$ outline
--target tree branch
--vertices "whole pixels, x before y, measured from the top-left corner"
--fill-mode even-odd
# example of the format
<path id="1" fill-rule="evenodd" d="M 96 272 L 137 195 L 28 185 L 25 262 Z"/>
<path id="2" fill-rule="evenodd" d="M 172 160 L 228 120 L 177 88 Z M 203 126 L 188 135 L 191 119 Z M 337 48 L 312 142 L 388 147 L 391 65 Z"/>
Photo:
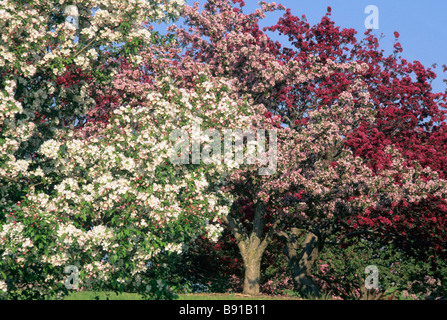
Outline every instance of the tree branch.
<path id="1" fill-rule="evenodd" d="M 96 39 L 94 37 L 90 42 L 85 45 L 80 51 L 76 52 L 74 56 L 72 57 L 75 58 L 89 47 L 93 44 Z"/>
<path id="2" fill-rule="evenodd" d="M 230 228 L 237 242 L 242 242 L 246 240 L 246 235 L 244 231 L 245 228 L 243 227 L 242 223 L 235 218 L 230 212 L 228 216 L 224 216 L 222 219 Z"/>

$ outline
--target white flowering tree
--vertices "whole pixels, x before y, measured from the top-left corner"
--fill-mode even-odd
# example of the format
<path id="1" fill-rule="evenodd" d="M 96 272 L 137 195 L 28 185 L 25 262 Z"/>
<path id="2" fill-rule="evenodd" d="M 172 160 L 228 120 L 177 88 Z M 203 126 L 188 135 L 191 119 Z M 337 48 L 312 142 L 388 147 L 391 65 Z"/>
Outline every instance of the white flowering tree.
<path id="1" fill-rule="evenodd" d="M 134 62 L 140 60 L 138 54 L 141 46 L 150 44 L 156 37 L 151 27 L 152 23 L 177 19 L 184 0 L 173 1 L 163 0 L 97 0 L 61 1 L 45 0 L 30 1 L 0 0 L 0 27 L 2 31 L 0 38 L 0 211 L 15 202 L 22 196 L 25 186 L 32 182 L 38 184 L 42 182 L 34 164 L 36 151 L 43 142 L 54 137 L 54 129 L 82 124 L 88 111 L 95 106 L 98 98 L 98 90 L 108 87 L 119 66 L 116 62 L 118 58 L 127 58 Z"/>
<path id="2" fill-rule="evenodd" d="M 220 175 L 226 167 L 217 165 L 177 165 L 170 162 L 170 148 L 174 142 L 169 139 L 169 131 L 202 121 L 202 128 L 246 128 L 248 118 L 235 116 L 249 112 L 245 104 L 228 96 L 227 84 L 219 80 L 201 81 L 194 90 L 178 90 L 162 79 L 140 99 L 140 109 L 123 104 L 116 110 L 107 124 L 95 124 L 88 135 L 72 129 L 83 124 L 89 111 L 97 106 L 104 88 L 112 88 L 122 60 L 141 64 L 140 49 L 158 40 L 149 24 L 177 18 L 183 1 L 153 0 L 83 0 L 74 2 L 41 0 L 31 2 L 0 0 L 0 9 L 0 174 L 0 296 L 12 299 L 38 299 L 67 293 L 67 288 L 87 286 L 118 291 L 131 290 L 153 297 L 166 297 L 166 271 L 169 267 L 169 253 L 180 252 L 189 241 L 202 233 L 214 238 L 219 229 L 211 222 L 228 210 L 228 203 L 216 192 Z M 79 275 L 63 273 L 66 269 L 79 271 Z"/>
<path id="3" fill-rule="evenodd" d="M 168 78 L 162 78 L 155 83 L 159 90 L 148 93 L 144 103 L 138 109 L 124 106 L 115 110 L 107 126 L 86 138 L 79 132 L 59 129 L 53 139 L 45 141 L 38 150 L 36 158 L 40 165 L 34 172 L 43 176 L 43 187 L 30 187 L 26 197 L 5 211 L 5 218 L 0 228 L 0 268 L 3 278 L 0 283 L 9 298 L 42 298 L 46 296 L 67 293 L 65 281 L 71 274 L 63 273 L 66 266 L 74 266 L 79 272 L 78 286 L 119 291 L 130 290 L 151 297 L 169 297 L 169 261 L 171 253 L 180 253 L 191 240 L 206 233 L 212 239 L 219 230 L 212 222 L 228 212 L 230 203 L 218 189 L 222 174 L 228 169 L 222 164 L 176 164 L 173 150 L 177 142 L 170 134 L 181 127 L 190 134 L 194 124 L 201 123 L 201 129 L 246 128 L 250 123 L 250 110 L 243 100 L 233 100 L 229 95 L 231 85 L 222 80 L 205 81 L 203 76 L 194 89 L 176 89 Z"/>

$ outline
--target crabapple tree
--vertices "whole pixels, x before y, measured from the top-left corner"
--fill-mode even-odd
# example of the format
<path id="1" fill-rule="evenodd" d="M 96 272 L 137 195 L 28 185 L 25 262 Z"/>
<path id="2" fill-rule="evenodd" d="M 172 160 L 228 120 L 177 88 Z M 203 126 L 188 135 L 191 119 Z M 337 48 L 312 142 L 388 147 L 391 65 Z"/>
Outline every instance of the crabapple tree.
<path id="1" fill-rule="evenodd" d="M 270 11 L 285 9 L 281 5 L 261 3 L 261 7 L 251 14 L 243 13 L 244 1 L 228 1 L 207 1 L 200 13 L 198 5 L 184 7 L 183 14 L 186 18 L 186 26 L 174 29 L 180 41 L 187 49 L 180 59 L 179 66 L 189 66 L 196 62 L 205 64 L 214 75 L 224 75 L 233 79 L 237 84 L 238 94 L 250 97 L 253 104 L 263 105 L 267 122 L 275 123 L 280 132 L 284 125 L 297 134 L 315 134 L 308 130 L 316 127 L 312 122 L 325 123 L 325 130 L 317 134 L 330 140 L 312 138 L 316 143 L 307 147 L 317 154 L 306 154 L 313 177 L 320 177 L 324 186 L 309 185 L 293 193 L 293 183 L 289 184 L 287 177 L 302 170 L 303 158 L 282 162 L 283 181 L 287 187 L 281 187 L 280 179 L 276 181 L 277 189 L 260 189 L 276 204 L 270 209 L 282 211 L 292 203 L 303 202 L 309 208 L 320 208 L 319 212 L 330 218 L 321 220 L 303 219 L 294 228 L 287 227 L 282 232 L 286 240 L 290 266 L 298 290 L 316 292 L 315 286 L 309 283 L 311 268 L 321 246 L 328 233 L 320 230 L 337 230 L 342 226 L 346 233 L 354 230 L 366 232 L 364 225 L 375 226 L 376 236 L 385 239 L 393 229 L 392 237 L 418 233 L 412 222 L 418 221 L 429 227 L 424 234 L 426 248 L 435 241 L 437 250 L 444 250 L 436 235 L 445 223 L 434 225 L 432 221 L 445 221 L 445 195 L 436 192 L 443 188 L 446 127 L 444 123 L 446 94 L 433 92 L 429 81 L 435 77 L 434 71 L 425 68 L 418 62 L 410 63 L 398 55 L 402 50 L 400 43 L 395 42 L 395 52 L 387 57 L 379 47 L 378 39 L 368 31 L 363 41 L 357 42 L 355 29 L 339 29 L 330 19 L 330 8 L 319 24 L 310 27 L 305 18 L 294 17 L 288 9 L 275 26 L 260 29 L 258 22 Z M 374 111 L 374 118 L 368 117 L 368 121 L 356 121 L 348 126 L 345 119 L 335 117 L 331 127 L 328 117 L 323 121 L 310 118 L 323 110 L 326 116 L 342 107 L 340 103 L 351 96 L 355 97 L 352 103 L 367 106 Z M 360 174 L 358 183 L 354 183 L 356 175 L 346 180 L 347 186 L 331 184 L 323 179 L 327 174 L 316 174 L 317 170 L 345 170 L 348 166 L 352 172 Z M 252 178 L 240 176 L 235 181 L 241 196 L 244 184 L 250 197 L 255 193 Z M 283 47 L 269 38 L 265 31 L 276 32 L 289 37 L 292 48 Z M 296 251 L 300 248 L 296 233 L 301 227 L 309 232 L 300 255 Z M 253 223 L 263 221 L 255 215 L 249 229 L 259 236 L 266 229 L 261 225 L 255 228 Z M 339 209 L 351 203 L 353 199 L 362 199 L 366 202 L 355 210 Z M 345 126 L 336 130 L 339 138 L 331 145 L 330 129 Z M 261 208 L 254 211 L 266 220 L 271 219 Z M 413 201 L 414 213 L 405 210 L 409 200 Z M 255 284 L 250 292 L 256 292 L 257 273 L 249 282 Z M 237 214 L 233 211 L 236 217 L 231 228 L 240 234 L 244 229 L 236 230 Z M 393 193 L 385 182 L 395 184 Z M 434 206 L 423 205 L 425 209 L 418 211 L 427 200 Z M 372 179 L 361 183 L 363 174 Z M 333 180 L 342 184 L 345 176 Z M 410 181 L 405 184 L 400 181 L 403 176 Z M 287 151 L 283 150 L 277 154 L 286 157 Z M 296 141 L 290 137 L 285 142 Z M 384 214 L 395 216 L 392 220 Z M 314 184 L 317 178 L 309 178 Z M 341 191 L 343 196 L 336 202 Z M 261 198 L 256 195 L 255 203 Z"/>
<path id="2" fill-rule="evenodd" d="M 87 112 L 96 105 L 97 91 L 110 82 L 117 68 L 114 62 L 117 56 L 125 57 L 137 62 L 140 45 L 151 43 L 156 35 L 151 30 L 151 23 L 176 19 L 183 2 L 158 0 L 144 1 L 78 1 L 74 4 L 70 1 L 19 1 L 1 0 L 0 5 L 0 25 L 2 32 L 0 41 L 0 208 L 4 208 L 19 200 L 23 189 L 31 183 L 41 184 L 41 179 L 34 164 L 35 153 L 43 142 L 53 137 L 54 129 L 69 126 L 82 125 Z M 69 13 L 74 21 L 67 20 Z M 77 8 L 68 13 L 67 8 Z"/>
<path id="3" fill-rule="evenodd" d="M 182 252 L 194 237 L 205 234 L 212 238 L 220 231 L 214 221 L 227 213 L 230 204 L 218 189 L 221 175 L 228 170 L 224 164 L 206 165 L 178 164 L 173 160 L 178 156 L 173 152 L 176 140 L 169 134 L 180 127 L 188 132 L 193 124 L 201 121 L 203 129 L 242 128 L 249 125 L 249 106 L 242 100 L 230 99 L 231 84 L 223 80 L 207 81 L 205 76 L 197 81 L 195 89 L 177 89 L 169 78 L 154 79 L 159 90 L 147 93 L 146 103 L 137 108 L 125 106 L 115 109 L 106 126 L 85 138 L 82 131 L 58 130 L 54 138 L 44 142 L 37 151 L 38 168 L 43 180 L 43 188 L 30 187 L 25 198 L 6 210 L 0 233 L 2 284 L 10 298 L 41 298 L 50 295 L 66 293 L 64 267 L 72 264 L 80 270 L 79 286 L 105 289 L 117 291 L 132 290 L 150 297 L 170 297 L 165 281 L 170 279 L 163 277 L 169 267 L 169 254 Z"/>
<path id="4" fill-rule="evenodd" d="M 64 267 L 74 266 L 80 270 L 79 285 L 116 291 L 133 290 L 149 297 L 172 297 L 166 284 L 170 253 L 179 253 L 190 241 L 200 234 L 215 236 L 219 229 L 212 221 L 227 211 L 229 202 L 214 188 L 219 186 L 221 173 L 226 171 L 225 166 L 178 165 L 170 161 L 174 142 L 169 133 L 184 126 L 187 133 L 192 123 L 201 122 L 204 129 L 247 127 L 250 121 L 250 109 L 245 101 L 234 96 L 232 84 L 224 79 L 203 75 L 196 79 L 192 88 L 179 90 L 170 77 L 161 75 L 152 78 L 154 86 L 140 97 L 138 109 L 133 101 L 121 100 L 109 114 L 106 122 L 88 120 L 90 111 L 96 109 L 101 92 L 115 81 L 127 88 L 135 87 L 130 78 L 119 77 L 122 59 L 138 65 L 142 57 L 138 55 L 142 44 L 150 46 L 154 40 L 148 24 L 178 17 L 181 1 L 78 1 L 76 24 L 64 23 L 65 2 L 38 1 L 30 4 L 22 1 L 2 1 L 0 25 L 7 31 L 0 38 L 1 106 L 0 126 L 1 156 L 0 168 L 1 196 L 0 238 L 1 292 L 8 298 L 27 298 L 40 299 L 66 293 Z"/>

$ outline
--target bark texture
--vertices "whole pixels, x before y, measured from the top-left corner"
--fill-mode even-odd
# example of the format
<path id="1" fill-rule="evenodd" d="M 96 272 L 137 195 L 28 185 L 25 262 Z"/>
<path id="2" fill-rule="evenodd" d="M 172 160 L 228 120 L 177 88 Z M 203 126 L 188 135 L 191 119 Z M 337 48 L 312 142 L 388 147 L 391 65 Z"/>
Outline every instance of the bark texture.
<path id="1" fill-rule="evenodd" d="M 315 297 L 320 297 L 320 289 L 314 281 L 312 277 L 312 270 L 318 257 L 319 252 L 322 250 L 322 243 L 314 233 L 309 232 L 305 235 L 304 242 L 300 244 L 300 237 L 299 230 L 295 228 L 292 228 L 289 234 L 282 234 L 286 239 L 286 245 L 284 249 L 284 252 L 288 260 L 288 264 L 294 286 L 294 289 L 306 298 Z M 299 253 L 297 252 L 301 245 L 303 247 Z"/>
<path id="2" fill-rule="evenodd" d="M 225 221 L 228 225 L 237 242 L 244 264 L 244 283 L 243 294 L 256 295 L 260 293 L 261 269 L 261 263 L 263 255 L 272 235 L 272 231 L 271 231 L 264 235 L 263 232 L 265 225 L 264 217 L 265 213 L 265 207 L 261 202 L 255 205 L 255 213 L 252 227 L 250 231 L 245 228 L 237 217 L 231 214 L 225 218 Z"/>

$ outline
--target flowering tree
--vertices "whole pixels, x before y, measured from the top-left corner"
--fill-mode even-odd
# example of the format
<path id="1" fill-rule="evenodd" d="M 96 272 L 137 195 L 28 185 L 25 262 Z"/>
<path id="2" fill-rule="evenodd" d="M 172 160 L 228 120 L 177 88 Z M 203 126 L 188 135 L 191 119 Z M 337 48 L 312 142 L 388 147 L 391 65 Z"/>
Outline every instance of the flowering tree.
<path id="1" fill-rule="evenodd" d="M 235 102 L 228 95 L 229 85 L 222 81 L 208 82 L 198 81 L 195 90 L 177 90 L 167 78 L 154 81 L 160 91 L 149 92 L 145 103 L 137 109 L 123 106 L 115 110 L 108 125 L 85 139 L 82 132 L 58 131 L 54 139 L 45 141 L 39 149 L 37 157 L 41 165 L 38 169 L 44 178 L 44 188 L 30 188 L 25 199 L 10 208 L 0 234 L 2 257 L 1 263 L 8 296 L 14 298 L 20 297 L 37 298 L 66 291 L 62 281 L 67 277 L 63 271 L 65 266 L 74 265 L 80 270 L 79 285 L 116 290 L 135 290 L 143 294 L 165 296 L 165 286 L 161 280 L 163 268 L 155 265 L 165 261 L 167 252 L 180 253 L 186 244 L 199 235 L 206 234 L 212 238 L 219 229 L 214 227 L 212 221 L 225 214 L 229 204 L 215 189 L 226 166 L 181 165 L 170 160 L 175 146 L 170 133 L 179 128 L 189 128 L 193 122 L 203 120 L 203 128 L 237 127 L 247 125 L 247 106 L 243 101 Z M 229 117 L 234 110 L 239 110 L 240 117 Z"/>
<path id="2" fill-rule="evenodd" d="M 170 160 L 174 143 L 169 133 L 184 126 L 187 133 L 192 124 L 201 121 L 203 129 L 246 127 L 249 122 L 249 109 L 242 99 L 234 99 L 230 83 L 204 75 L 195 79 L 193 89 L 180 90 L 165 76 L 152 77 L 152 86 L 140 97 L 137 109 L 135 101 L 117 100 L 104 122 L 91 120 L 103 120 L 96 111 L 103 106 L 97 103 L 113 81 L 130 95 L 138 91 L 129 76 L 126 80 L 121 71 L 124 60 L 141 65 L 140 44 L 151 46 L 152 37 L 148 23 L 178 17 L 179 1 L 143 1 L 127 3 L 110 1 L 78 1 L 72 17 L 75 23 L 64 23 L 64 2 L 36 2 L 29 4 L 2 1 L 2 26 L 7 30 L 0 41 L 1 63 L 0 173 L 2 214 L 0 218 L 1 290 L 9 298 L 42 298 L 67 292 L 63 282 L 69 275 L 64 273 L 65 267 L 74 266 L 81 272 L 77 284 L 120 291 L 130 289 L 152 297 L 167 296 L 164 265 L 169 266 L 168 253 L 179 253 L 187 242 L 202 233 L 212 238 L 219 229 L 211 221 L 227 211 L 228 202 L 214 189 L 225 166 L 178 165 Z M 235 109 L 237 116 L 228 117 Z"/>
<path id="3" fill-rule="evenodd" d="M 242 0 L 209 0 L 203 11 L 186 5 L 182 11 L 190 30 L 171 26 L 172 34 L 166 39 L 151 31 L 150 23 L 178 17 L 181 1 L 154 1 L 79 1 L 74 8 L 62 2 L 37 2 L 26 4 L 4 1 L 2 26 L 7 30 L 0 40 L 1 59 L 0 172 L 1 193 L 0 242 L 2 277 L 0 288 L 10 297 L 40 298 L 65 291 L 63 267 L 71 264 L 81 270 L 80 284 L 119 291 L 130 289 L 152 296 L 170 296 L 163 281 L 170 265 L 169 252 L 179 252 L 193 239 L 204 232 L 214 239 L 221 228 L 214 223 L 225 221 L 236 240 L 245 265 L 244 293 L 259 293 L 260 261 L 275 232 L 286 240 L 286 251 L 295 288 L 305 294 L 319 292 L 312 278 L 312 267 L 328 238 L 339 231 L 350 234 L 372 233 L 379 239 L 391 239 L 406 249 L 418 243 L 422 250 L 435 244 L 429 254 L 445 253 L 445 155 L 446 128 L 444 111 L 446 94 L 432 94 L 429 82 L 435 74 L 416 62 L 411 64 L 396 55 L 402 50 L 397 42 L 394 55 L 387 57 L 378 49 L 378 40 L 367 31 L 365 41 L 357 42 L 354 31 L 336 28 L 327 15 L 313 28 L 287 10 L 276 26 L 260 31 L 258 23 L 269 11 L 285 9 L 280 5 L 263 3 L 253 14 L 244 14 Z M 235 163 L 190 163 L 187 147 L 178 159 L 171 151 L 176 138 L 192 137 L 199 122 L 204 129 L 246 129 L 269 129 L 268 141 L 278 140 L 277 148 L 267 150 L 278 166 L 267 176 L 258 175 L 263 162 L 233 170 Z M 253 218 L 247 222 L 233 198 L 254 201 Z M 288 35 L 294 49 L 285 48 L 269 39 L 264 30 Z M 223 172 L 229 174 L 225 185 L 218 190 Z M 304 243 L 297 241 L 300 231 L 305 233 Z"/>
<path id="4" fill-rule="evenodd" d="M 178 18 L 181 1 L 77 1 L 74 7 L 70 2 L 60 1 L 36 1 L 32 3 L 5 0 L 1 2 L 0 16 L 1 20 L 0 25 L 4 31 L 0 40 L 0 87 L 1 91 L 0 124 L 1 128 L 0 135 L 1 146 L 0 179 L 1 186 L 0 207 L 10 206 L 20 199 L 23 190 L 30 179 L 35 183 L 41 183 L 41 178 L 33 173 L 35 169 L 33 160 L 37 149 L 44 141 L 53 137 L 55 128 L 82 124 L 87 111 L 95 105 L 96 91 L 108 84 L 116 71 L 116 65 L 111 58 L 122 56 L 138 60 L 139 45 L 150 42 L 153 36 L 150 30 L 150 23 Z"/>
<path id="5" fill-rule="evenodd" d="M 411 166 L 417 162 L 423 167 L 429 167 L 437 172 L 441 178 L 445 178 L 445 165 L 447 130 L 445 122 L 446 94 L 433 92 L 431 82 L 437 75 L 429 68 L 425 68 L 419 61 L 411 63 L 401 57 L 402 47 L 398 41 L 400 36 L 398 32 L 394 33 L 396 40 L 393 54 L 387 57 L 379 47 L 379 40 L 368 30 L 364 39 L 359 42 L 355 37 L 356 31 L 352 29 L 340 29 L 330 21 L 330 7 L 326 16 L 316 25 L 310 26 L 305 19 L 294 16 L 288 11 L 270 30 L 288 36 L 294 47 L 294 51 L 283 50 L 283 53 L 306 63 L 309 55 L 318 55 L 323 62 L 329 59 L 341 62 L 357 61 L 361 63 L 367 63 L 369 67 L 364 76 L 373 103 L 377 111 L 376 120 L 368 124 L 364 123 L 350 135 L 347 144 L 356 155 L 369 160 L 368 164 L 376 173 L 390 164 L 390 157 L 383 151 L 391 144 L 406 157 L 405 165 Z M 445 200 L 431 196 L 421 201 L 394 203 L 392 212 L 375 210 L 352 220 L 355 229 L 367 229 L 386 241 L 391 240 L 408 252 L 412 251 L 424 259 L 431 255 L 445 255 L 446 249 L 443 245 L 445 237 Z M 319 99 L 328 103 L 337 99 L 337 94 L 353 81 L 352 75 L 339 72 L 318 83 L 314 83 L 294 89 L 295 93 L 287 96 L 297 103 L 297 108 L 288 108 L 284 112 L 292 118 L 295 109 L 302 109 L 306 104 Z"/>
<path id="6" fill-rule="evenodd" d="M 277 31 L 289 37 L 301 61 L 306 61 L 308 54 L 318 54 L 323 60 L 330 59 L 342 62 L 353 61 L 367 63 L 369 67 L 364 76 L 372 100 L 377 108 L 376 121 L 369 123 L 364 123 L 348 136 L 347 145 L 356 155 L 366 159 L 369 166 L 376 175 L 384 168 L 389 168 L 392 160 L 384 150 L 391 145 L 406 158 L 402 165 L 417 168 L 421 166 L 435 171 L 432 179 L 445 178 L 445 164 L 447 129 L 445 121 L 446 94 L 433 92 L 430 82 L 437 76 L 431 69 L 427 69 L 418 61 L 411 63 L 401 57 L 402 47 L 398 41 L 400 34 L 395 32 L 396 41 L 393 54 L 387 57 L 379 47 L 379 40 L 367 30 L 365 40 L 358 42 L 353 29 L 339 30 L 330 19 L 330 8 L 327 15 L 316 26 L 309 26 L 305 19 L 300 19 L 287 12 L 277 25 L 268 29 Z M 367 236 L 369 240 L 380 241 L 384 244 L 391 242 L 399 249 L 421 261 L 429 260 L 434 274 L 442 277 L 442 264 L 439 260 L 445 257 L 446 250 L 445 246 L 446 232 L 445 226 L 446 208 L 445 197 L 438 197 L 430 194 L 426 197 L 408 197 L 399 202 L 391 202 L 389 207 L 378 209 L 365 210 L 347 221 L 348 229 L 343 232 L 347 235 Z M 315 86 L 301 87 L 298 92 L 306 97 L 298 106 L 317 98 L 329 102 L 336 100 L 336 94 L 352 81 L 349 75 L 338 73 Z M 400 174 L 394 174 L 395 182 L 403 186 Z M 425 183 L 433 183 L 426 179 Z"/>
<path id="7" fill-rule="evenodd" d="M 178 17 L 181 1 L 77 1 L 75 5 L 64 1 L 36 1 L 30 2 L 1 0 L 0 11 L 2 34 L 0 41 L 0 190 L 1 225 L 7 223 L 7 213 L 30 191 L 37 193 L 48 188 L 47 181 L 49 173 L 36 152 L 43 145 L 41 150 L 50 152 L 55 146 L 54 137 L 61 128 L 82 124 L 83 118 L 89 109 L 95 105 L 95 87 L 101 88 L 109 82 L 116 70 L 112 57 L 121 56 L 137 59 L 138 46 L 143 43 L 150 43 L 152 37 L 149 24 L 158 21 L 166 21 Z"/>
<path id="8" fill-rule="evenodd" d="M 288 35 L 294 49 L 284 48 L 270 40 L 257 23 L 266 13 L 283 7 L 264 3 L 252 14 L 243 14 L 244 1 L 208 1 L 200 13 L 198 6 L 185 6 L 184 13 L 189 29 L 177 28 L 176 34 L 187 49 L 181 61 L 186 66 L 195 61 L 206 64 L 214 74 L 231 77 L 237 83 L 238 94 L 250 96 L 252 104 L 263 104 L 267 126 L 274 125 L 281 133 L 285 124 L 291 131 L 279 138 L 279 174 L 264 182 L 254 179 L 250 171 L 235 177 L 233 191 L 240 195 L 248 196 L 258 203 L 252 223 L 247 227 L 240 223 L 237 211 L 233 210 L 234 217 L 227 222 L 245 248 L 251 240 L 253 246 L 246 250 L 252 258 L 252 264 L 244 261 L 246 270 L 254 270 L 246 282 L 254 285 L 245 292 L 256 293 L 258 289 L 259 261 L 273 228 L 286 224 L 286 229 L 279 229 L 286 239 L 290 264 L 297 290 L 316 293 L 317 289 L 311 280 L 311 269 L 328 235 L 341 227 L 358 228 L 349 217 L 367 217 L 372 212 L 397 213 L 397 207 L 409 201 L 417 204 L 428 199 L 445 199 L 444 193 L 435 193 L 445 186 L 439 176 L 445 154 L 445 146 L 439 143 L 445 136 L 445 124 L 436 125 L 446 117 L 439 108 L 445 106 L 445 94 L 432 94 L 429 81 L 435 74 L 418 63 L 411 64 L 396 55 L 402 48 L 396 42 L 394 55 L 387 57 L 378 48 L 378 40 L 367 31 L 365 41 L 357 42 L 354 29 L 339 30 L 330 19 L 330 10 L 320 23 L 312 27 L 307 22 L 292 15 L 288 9 L 276 26 L 264 29 Z M 272 210 L 280 211 L 289 223 L 279 223 L 264 212 L 266 201 Z M 300 228 L 309 232 L 300 253 L 296 252 L 301 244 L 296 240 Z M 421 161 L 420 151 L 440 156 L 432 163 L 427 156 Z M 300 219 L 296 223 L 286 214 L 291 206 Z M 373 221 L 382 223 L 390 220 L 382 215 Z M 405 183 L 394 181 L 405 177 Z M 297 210 L 297 201 L 304 208 Z M 437 142 L 436 148 L 431 147 L 431 142 Z M 366 154 L 374 159 L 365 161 Z M 417 76 L 415 82 L 411 77 L 413 73 Z M 270 229 L 266 234 L 266 220 Z M 375 110 L 373 119 L 369 110 Z M 375 161 L 378 154 L 382 161 Z M 442 216 L 442 209 L 436 217 Z M 344 118 L 340 113 L 350 117 Z"/>
<path id="9" fill-rule="evenodd" d="M 312 279 L 310 271 L 325 243 L 326 239 L 336 232 L 350 217 L 361 214 L 371 208 L 382 210 L 390 207 L 390 203 L 398 203 L 402 201 L 417 201 L 430 195 L 444 199 L 446 192 L 446 181 L 438 178 L 437 173 L 429 168 L 422 168 L 416 164 L 412 167 L 404 167 L 402 155 L 392 148 L 385 150 L 394 163 L 388 168 L 380 171 L 380 175 L 375 175 L 362 159 L 344 147 L 345 138 L 359 123 L 373 120 L 372 108 L 365 99 L 353 98 L 352 93 L 362 92 L 361 87 L 342 94 L 338 103 L 330 106 L 321 106 L 320 110 L 308 112 L 309 120 L 301 132 L 288 129 L 278 129 L 279 138 L 278 149 L 278 169 L 276 174 L 268 177 L 256 177 L 256 173 L 249 170 L 243 170 L 234 174 L 229 185 L 234 193 L 256 200 L 255 209 L 252 228 L 246 228 L 238 221 L 239 217 L 234 211 L 226 218 L 238 241 L 245 264 L 246 272 L 245 292 L 254 294 L 258 290 L 255 280 L 260 278 L 259 267 L 263 251 L 275 232 L 287 238 L 287 252 L 295 287 L 304 294 L 319 294 L 318 290 Z M 307 231 L 302 253 L 297 255 L 296 239 L 292 239 L 300 229 Z M 394 178 L 397 174 L 402 178 L 402 185 L 394 184 Z M 266 206 L 273 209 L 267 217 L 265 210 Z"/>

